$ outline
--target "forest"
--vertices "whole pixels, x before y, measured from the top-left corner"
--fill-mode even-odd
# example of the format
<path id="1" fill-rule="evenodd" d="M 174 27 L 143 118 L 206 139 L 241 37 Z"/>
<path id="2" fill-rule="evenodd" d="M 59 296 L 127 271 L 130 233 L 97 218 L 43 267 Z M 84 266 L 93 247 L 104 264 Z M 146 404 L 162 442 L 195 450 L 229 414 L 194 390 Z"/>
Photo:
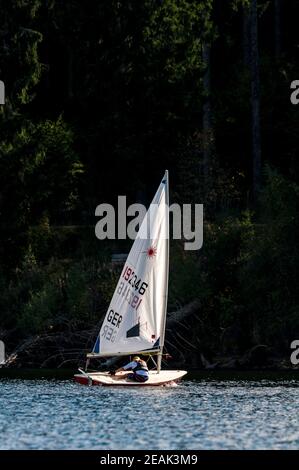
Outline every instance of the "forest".
<path id="1" fill-rule="evenodd" d="M 77 367 L 91 349 L 118 279 L 121 267 L 111 261 L 113 254 L 129 252 L 131 240 L 98 240 L 95 235 L 95 208 L 102 202 L 116 204 L 118 195 L 126 195 L 129 202 L 149 204 L 165 170 L 169 169 L 171 202 L 204 204 L 204 246 L 198 251 L 184 251 L 183 241 L 171 241 L 169 294 L 166 350 L 172 358 L 167 364 L 195 368 L 290 368 L 291 341 L 299 338 L 299 171 L 298 159 L 299 139 L 299 106 L 291 102 L 291 83 L 299 79 L 299 2 L 295 0 L 91 0 L 0 0 L 0 80 L 5 84 L 5 103 L 0 108 L 0 338 L 5 344 L 8 357 L 7 367 Z"/>

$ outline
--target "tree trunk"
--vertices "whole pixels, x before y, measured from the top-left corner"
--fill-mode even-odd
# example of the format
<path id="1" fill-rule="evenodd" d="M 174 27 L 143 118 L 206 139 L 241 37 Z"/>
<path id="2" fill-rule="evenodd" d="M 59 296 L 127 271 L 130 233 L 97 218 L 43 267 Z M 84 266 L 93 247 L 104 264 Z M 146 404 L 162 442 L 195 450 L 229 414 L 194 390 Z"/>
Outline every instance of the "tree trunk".
<path id="1" fill-rule="evenodd" d="M 281 0 L 274 0 L 274 13 L 275 33 L 275 56 L 276 60 L 278 60 L 281 54 Z"/>
<path id="2" fill-rule="evenodd" d="M 213 141 L 212 121 L 211 100 L 210 96 L 211 94 L 210 67 L 210 44 L 204 44 L 202 50 L 202 59 L 205 65 L 205 72 L 203 78 L 204 97 L 203 112 L 203 120 L 202 124 L 203 128 L 203 172 L 205 184 L 207 183 L 209 172 L 211 156 L 211 149 Z"/>
<path id="3" fill-rule="evenodd" d="M 250 61 L 251 83 L 251 99 L 252 121 L 252 149 L 253 171 L 253 200 L 256 201 L 261 184 L 261 143 L 260 120 L 260 88 L 259 65 L 258 38 L 258 28 L 257 5 L 257 0 L 251 0 L 250 17 L 250 48 L 251 54 Z"/>
<path id="4" fill-rule="evenodd" d="M 74 95 L 73 90 L 73 60 L 74 58 L 72 46 L 69 43 L 67 46 L 67 95 L 69 100 L 72 100 Z"/>
<path id="5" fill-rule="evenodd" d="M 243 48 L 243 62 L 244 66 L 249 68 L 250 64 L 250 12 L 248 6 L 244 5 L 243 8 L 243 38 L 242 42 Z"/>

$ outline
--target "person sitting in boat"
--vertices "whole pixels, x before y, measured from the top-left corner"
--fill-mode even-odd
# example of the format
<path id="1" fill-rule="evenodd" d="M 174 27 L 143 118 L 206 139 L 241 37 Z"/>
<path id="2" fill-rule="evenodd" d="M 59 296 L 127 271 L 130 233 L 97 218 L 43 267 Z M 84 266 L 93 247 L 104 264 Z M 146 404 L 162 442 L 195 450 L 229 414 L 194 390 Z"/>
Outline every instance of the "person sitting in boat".
<path id="1" fill-rule="evenodd" d="M 143 360 L 138 356 L 134 356 L 132 361 L 120 368 L 115 371 L 115 375 L 118 372 L 123 371 L 132 370 L 132 374 L 128 374 L 127 378 L 134 380 L 138 382 L 146 382 L 149 378 L 149 373 L 147 365 L 145 361 Z"/>

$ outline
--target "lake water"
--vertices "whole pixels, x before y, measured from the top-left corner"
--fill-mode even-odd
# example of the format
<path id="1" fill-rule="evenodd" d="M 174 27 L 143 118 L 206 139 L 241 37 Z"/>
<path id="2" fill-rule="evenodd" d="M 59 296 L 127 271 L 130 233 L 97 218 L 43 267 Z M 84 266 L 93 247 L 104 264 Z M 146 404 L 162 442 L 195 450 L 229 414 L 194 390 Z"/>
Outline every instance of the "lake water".
<path id="1" fill-rule="evenodd" d="M 0 383 L 0 449 L 176 449 L 299 449 L 299 382 L 295 380 L 257 380 L 203 380 L 185 381 L 174 388 L 143 388 L 137 389 L 89 387 L 79 385 L 69 380 L 41 380 L 5 379 L 1 378 Z"/>

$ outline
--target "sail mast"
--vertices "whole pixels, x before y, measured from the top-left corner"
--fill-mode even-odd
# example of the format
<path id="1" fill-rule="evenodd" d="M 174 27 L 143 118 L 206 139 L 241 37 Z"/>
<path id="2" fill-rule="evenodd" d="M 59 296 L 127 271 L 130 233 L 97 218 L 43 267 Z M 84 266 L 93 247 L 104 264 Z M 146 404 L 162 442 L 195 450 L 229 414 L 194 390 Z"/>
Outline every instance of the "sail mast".
<path id="1" fill-rule="evenodd" d="M 160 373 L 162 360 L 163 350 L 165 338 L 166 320 L 167 314 L 168 292 L 169 265 L 169 183 L 168 170 L 166 170 L 165 175 L 165 191 L 166 207 L 167 205 L 166 212 L 166 264 L 167 262 L 166 271 L 166 283 L 165 290 L 164 305 L 164 309 L 162 321 L 161 335 L 160 342 L 160 352 L 158 356 L 157 365 L 157 372 Z"/>

